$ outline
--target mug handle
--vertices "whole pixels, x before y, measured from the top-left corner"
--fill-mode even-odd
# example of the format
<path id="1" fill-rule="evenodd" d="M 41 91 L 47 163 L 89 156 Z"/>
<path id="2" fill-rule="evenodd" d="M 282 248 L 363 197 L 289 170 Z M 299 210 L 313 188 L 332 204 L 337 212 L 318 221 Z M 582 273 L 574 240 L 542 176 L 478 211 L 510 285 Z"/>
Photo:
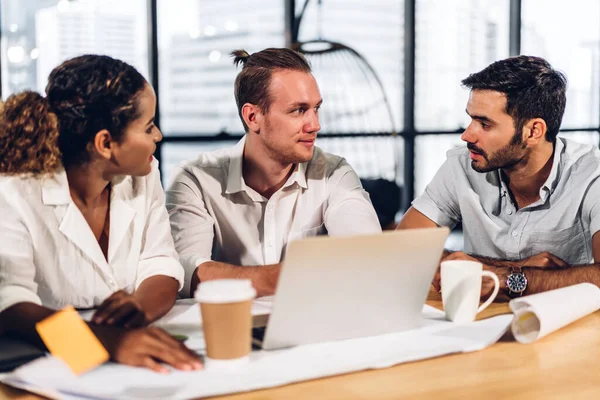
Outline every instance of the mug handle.
<path id="1" fill-rule="evenodd" d="M 490 271 L 484 270 L 481 274 L 482 278 L 485 276 L 492 278 L 494 282 L 494 288 L 493 292 L 487 300 L 478 308 L 477 313 L 481 312 L 482 311 L 488 307 L 493 301 L 496 297 L 499 291 L 499 280 L 496 274 Z"/>

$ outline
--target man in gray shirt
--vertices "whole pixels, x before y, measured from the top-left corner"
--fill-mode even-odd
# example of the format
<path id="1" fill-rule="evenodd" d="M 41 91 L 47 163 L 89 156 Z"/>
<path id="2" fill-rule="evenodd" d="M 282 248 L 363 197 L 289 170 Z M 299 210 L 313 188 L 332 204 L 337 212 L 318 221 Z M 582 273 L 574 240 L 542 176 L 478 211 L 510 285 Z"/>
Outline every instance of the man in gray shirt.
<path id="1" fill-rule="evenodd" d="M 452 226 L 462 222 L 466 252 L 444 253 L 442 260 L 461 259 L 477 259 L 499 276 L 504 294 L 509 297 L 535 293 L 583 282 L 600 283 L 600 257 L 600 202 L 600 151 L 596 147 L 579 144 L 565 138 L 557 138 L 566 102 L 566 78 L 546 61 L 538 57 L 518 56 L 496 62 L 463 80 L 462 84 L 471 90 L 466 110 L 472 121 L 461 136 L 468 146 L 451 150 L 447 154 L 447 159 L 423 194 L 415 199 L 399 225 L 398 229 L 439 226 Z M 488 295 L 492 288 L 486 280 L 483 285 L 482 296 Z M 432 284 L 439 289 L 439 275 Z"/>

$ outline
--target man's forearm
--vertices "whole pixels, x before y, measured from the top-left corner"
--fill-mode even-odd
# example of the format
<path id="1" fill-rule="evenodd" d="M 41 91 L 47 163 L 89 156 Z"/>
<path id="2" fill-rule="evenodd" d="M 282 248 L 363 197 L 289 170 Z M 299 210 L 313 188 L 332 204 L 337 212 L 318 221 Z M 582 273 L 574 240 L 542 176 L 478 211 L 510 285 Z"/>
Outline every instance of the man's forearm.
<path id="1" fill-rule="evenodd" d="M 152 322 L 163 316 L 172 308 L 175 302 L 179 286 L 178 281 L 171 277 L 163 275 L 156 275 L 145 279 L 139 286 L 134 295 L 138 300 L 148 319 L 148 322 Z"/>
<path id="2" fill-rule="evenodd" d="M 600 264 L 591 264 L 589 265 L 581 265 L 559 268 L 549 268 L 523 267 L 523 271 L 528 281 L 525 295 L 534 294 L 586 282 L 588 282 L 600 287 Z M 484 268 L 496 273 L 500 282 L 500 292 L 499 299 L 501 299 L 506 292 L 506 279 L 509 273 L 509 266 L 521 266 L 522 262 L 496 260 L 500 266 L 492 265 L 488 263 L 485 257 L 475 257 L 485 264 Z"/>
<path id="3" fill-rule="evenodd" d="M 281 264 L 275 264 L 260 266 L 240 266 L 214 261 L 209 261 L 200 264 L 193 275 L 191 283 L 191 295 L 193 295 L 199 283 L 205 281 L 217 279 L 250 279 L 257 292 L 258 297 L 270 295 L 274 294 L 280 271 Z"/>
<path id="4" fill-rule="evenodd" d="M 523 266 L 523 261 L 503 260 L 493 258 L 470 254 L 470 256 L 476 259 L 482 263 L 489 266 L 509 268 L 512 267 L 518 267 Z"/>
<path id="5" fill-rule="evenodd" d="M 533 294 L 586 282 L 591 283 L 600 287 L 600 264 L 592 264 L 590 265 L 580 265 L 574 266 L 564 269 L 552 269 L 530 268 L 524 268 L 524 272 L 528 282 L 526 294 Z"/>
<path id="6" fill-rule="evenodd" d="M 543 252 L 521 260 L 505 260 L 473 254 L 466 254 L 462 252 L 455 252 L 447 253 L 445 250 L 442 261 L 458 259 L 474 259 L 481 262 L 486 265 L 500 268 L 523 267 L 552 268 L 565 268 L 569 267 L 569 264 L 560 258 L 549 252 Z"/>

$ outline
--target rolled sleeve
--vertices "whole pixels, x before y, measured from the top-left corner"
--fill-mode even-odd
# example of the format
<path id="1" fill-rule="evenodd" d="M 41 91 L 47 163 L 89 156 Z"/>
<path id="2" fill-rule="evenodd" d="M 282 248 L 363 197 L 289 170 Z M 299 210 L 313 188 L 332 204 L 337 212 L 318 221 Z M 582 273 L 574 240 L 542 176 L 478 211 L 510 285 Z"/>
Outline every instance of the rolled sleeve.
<path id="1" fill-rule="evenodd" d="M 412 205 L 415 209 L 440 226 L 454 227 L 461 219 L 460 209 L 457 196 L 456 197 L 455 182 L 452 173 L 451 160 L 446 160 L 433 179 L 427 186 L 424 192 L 413 201 Z"/>
<path id="2" fill-rule="evenodd" d="M 192 277 L 199 265 L 212 259 L 212 251 L 214 236 L 214 220 L 205 206 L 199 183 L 195 177 L 185 169 L 181 169 L 167 191 L 167 206 L 171 227 L 171 232 L 174 242 L 185 272 L 185 280 L 183 294 L 189 297 Z"/>
<path id="3" fill-rule="evenodd" d="M 179 261 L 171 235 L 168 214 L 165 205 L 165 196 L 160 183 L 158 169 L 154 169 L 148 179 L 149 191 L 151 194 L 151 204 L 148 213 L 144 234 L 143 243 L 135 286 L 136 290 L 144 280 L 153 276 L 160 275 L 168 276 L 176 279 L 179 283 L 179 291 L 184 287 L 184 271 Z"/>
<path id="4" fill-rule="evenodd" d="M 0 240 L 0 312 L 18 303 L 29 302 L 41 305 L 41 300 L 37 294 L 37 284 L 35 280 L 36 270 L 33 258 L 33 247 L 31 237 L 19 215 L 2 197 L 0 203 L 0 212 L 2 216 L 0 220 L 0 230 L 2 234 L 2 240 Z"/>
<path id="5" fill-rule="evenodd" d="M 327 209 L 324 216 L 324 223 L 329 235 L 333 236 L 381 233 L 381 227 L 376 213 L 371 202 L 368 194 L 363 188 L 359 178 L 355 172 L 343 158 L 328 178 L 328 198 Z"/>

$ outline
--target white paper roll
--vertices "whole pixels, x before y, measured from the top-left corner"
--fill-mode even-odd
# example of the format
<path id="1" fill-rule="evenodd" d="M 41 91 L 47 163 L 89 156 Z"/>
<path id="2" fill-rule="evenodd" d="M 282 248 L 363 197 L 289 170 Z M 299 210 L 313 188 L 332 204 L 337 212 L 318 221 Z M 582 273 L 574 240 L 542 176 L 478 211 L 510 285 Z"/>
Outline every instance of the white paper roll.
<path id="1" fill-rule="evenodd" d="M 516 340 L 522 343 L 530 343 L 551 333 L 595 311 L 600 309 L 600 288 L 590 283 L 582 283 L 576 285 L 511 300 L 509 305 L 514 314 L 514 318 L 511 324 L 512 332 Z"/>

